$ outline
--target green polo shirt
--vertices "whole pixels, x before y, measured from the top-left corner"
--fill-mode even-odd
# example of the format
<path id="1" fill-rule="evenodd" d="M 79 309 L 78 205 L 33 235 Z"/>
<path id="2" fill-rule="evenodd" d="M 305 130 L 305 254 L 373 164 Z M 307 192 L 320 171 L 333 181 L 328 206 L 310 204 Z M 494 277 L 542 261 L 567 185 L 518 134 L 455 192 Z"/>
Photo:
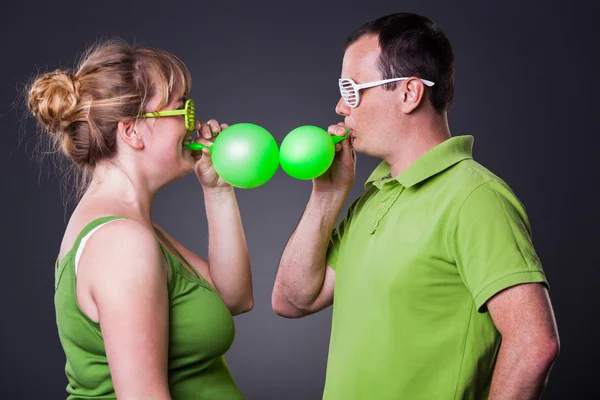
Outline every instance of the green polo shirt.
<path id="1" fill-rule="evenodd" d="M 539 282 L 548 285 L 540 262 L 532 244 L 530 226 L 524 207 L 506 183 L 472 159 L 473 136 L 458 136 L 450 139 L 429 150 L 396 178 L 391 178 L 389 166 L 384 162 L 377 167 L 365 185 L 366 191 L 351 205 L 346 216 L 333 232 L 327 254 L 327 262 L 336 272 L 332 326 L 324 400 L 444 399 L 487 399 L 501 337 L 485 306 L 490 298 L 503 289 L 520 283 Z"/>

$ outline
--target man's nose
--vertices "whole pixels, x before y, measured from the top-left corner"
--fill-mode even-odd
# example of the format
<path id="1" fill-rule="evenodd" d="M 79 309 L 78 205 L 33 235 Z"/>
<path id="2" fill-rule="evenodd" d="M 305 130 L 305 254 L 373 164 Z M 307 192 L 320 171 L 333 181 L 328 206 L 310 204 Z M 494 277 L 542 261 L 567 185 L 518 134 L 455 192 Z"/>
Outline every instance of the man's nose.
<path id="1" fill-rule="evenodd" d="M 341 116 L 349 116 L 350 114 L 350 108 L 342 97 L 341 96 L 335 108 L 336 113 Z"/>

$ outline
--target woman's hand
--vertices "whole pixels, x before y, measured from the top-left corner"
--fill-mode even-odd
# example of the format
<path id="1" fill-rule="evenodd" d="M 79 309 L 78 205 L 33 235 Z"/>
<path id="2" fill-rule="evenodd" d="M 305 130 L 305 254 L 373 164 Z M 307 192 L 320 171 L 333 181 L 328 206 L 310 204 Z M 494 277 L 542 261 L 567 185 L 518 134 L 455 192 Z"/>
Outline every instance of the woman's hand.
<path id="1" fill-rule="evenodd" d="M 220 177 L 215 170 L 212 161 L 210 149 L 204 148 L 200 151 L 196 151 L 192 153 L 195 162 L 194 171 L 200 183 L 204 189 L 227 188 L 232 187 Z M 196 128 L 198 132 L 198 138 L 194 141 L 202 144 L 211 147 L 218 134 L 229 126 L 226 124 L 220 124 L 217 120 L 211 119 L 205 123 L 198 121 L 196 123 Z"/>

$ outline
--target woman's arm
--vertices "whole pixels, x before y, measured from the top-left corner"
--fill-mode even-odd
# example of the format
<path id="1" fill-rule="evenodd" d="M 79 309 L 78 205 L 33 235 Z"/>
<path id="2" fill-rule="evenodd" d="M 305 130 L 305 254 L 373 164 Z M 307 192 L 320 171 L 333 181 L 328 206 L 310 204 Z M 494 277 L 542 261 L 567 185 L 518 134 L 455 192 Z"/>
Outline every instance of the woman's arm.
<path id="1" fill-rule="evenodd" d="M 96 306 L 112 378 L 117 398 L 127 400 L 131 399 L 170 400 L 168 384 L 168 328 L 169 308 L 168 303 L 168 268 L 153 230 L 134 220 L 124 219 L 107 225 L 90 237 L 80 261 L 80 273 L 84 270 L 89 279 L 90 294 Z"/>

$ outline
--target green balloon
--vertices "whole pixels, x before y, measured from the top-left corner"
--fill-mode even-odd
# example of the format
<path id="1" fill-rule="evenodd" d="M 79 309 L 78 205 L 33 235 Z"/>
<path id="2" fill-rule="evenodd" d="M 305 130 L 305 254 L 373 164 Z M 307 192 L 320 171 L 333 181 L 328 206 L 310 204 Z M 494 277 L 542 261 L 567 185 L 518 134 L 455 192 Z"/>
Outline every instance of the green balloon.
<path id="1" fill-rule="evenodd" d="M 223 180 L 233 186 L 241 188 L 253 188 L 263 185 L 273 177 L 277 170 L 279 163 L 279 152 L 277 143 L 271 134 L 265 129 L 257 125 L 249 123 L 239 123 L 230 126 L 223 130 L 216 138 L 211 148 L 211 156 L 215 170 Z"/>
<path id="2" fill-rule="evenodd" d="M 289 132 L 282 142 L 280 148 L 280 163 L 283 170 L 289 175 L 297 179 L 304 180 L 314 179 L 327 171 L 331 165 L 335 155 L 335 146 L 334 142 L 338 142 L 343 137 L 337 137 L 333 138 L 328 132 L 321 128 L 316 126 L 307 125 L 299 127 Z"/>

